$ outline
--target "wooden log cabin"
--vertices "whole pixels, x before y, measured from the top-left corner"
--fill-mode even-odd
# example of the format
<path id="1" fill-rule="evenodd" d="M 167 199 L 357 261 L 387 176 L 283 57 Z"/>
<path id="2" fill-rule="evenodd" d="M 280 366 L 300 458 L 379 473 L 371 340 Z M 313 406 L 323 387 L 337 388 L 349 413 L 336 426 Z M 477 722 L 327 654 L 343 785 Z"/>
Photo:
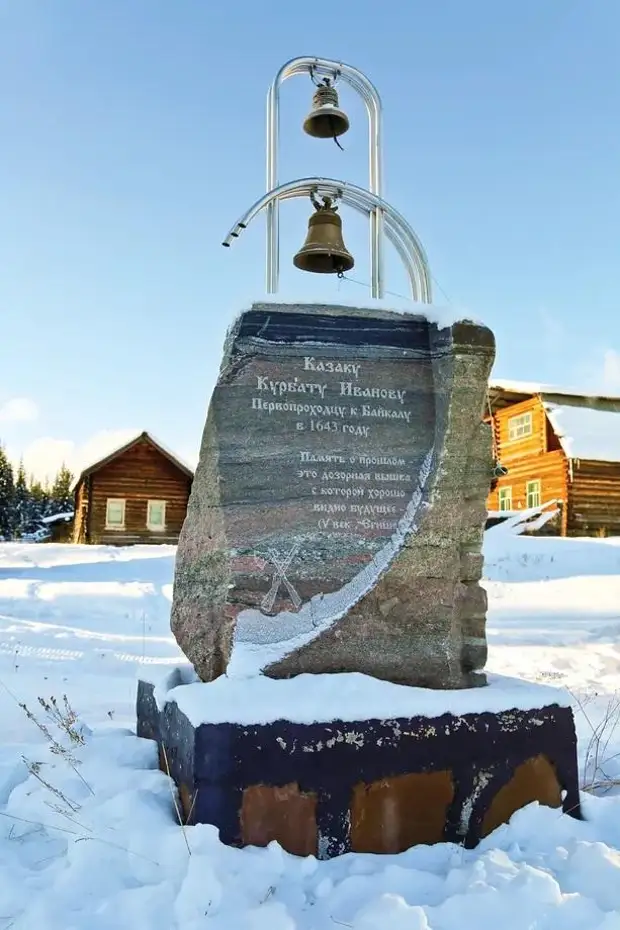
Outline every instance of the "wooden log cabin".
<path id="1" fill-rule="evenodd" d="M 122 545 L 163 543 L 176 545 L 185 517 L 194 472 L 147 432 L 143 432 L 82 471 L 74 485 L 75 501 L 75 514 L 73 528 L 73 542 L 80 543 Z"/>
<path id="2" fill-rule="evenodd" d="M 539 506 L 555 499 L 561 503 L 555 531 L 564 536 L 620 536 L 620 397 L 589 396 L 533 384 L 493 381 L 489 387 L 489 420 L 492 415 L 496 458 L 509 472 L 499 479 L 489 496 L 487 506 L 489 511 L 512 511 Z"/>

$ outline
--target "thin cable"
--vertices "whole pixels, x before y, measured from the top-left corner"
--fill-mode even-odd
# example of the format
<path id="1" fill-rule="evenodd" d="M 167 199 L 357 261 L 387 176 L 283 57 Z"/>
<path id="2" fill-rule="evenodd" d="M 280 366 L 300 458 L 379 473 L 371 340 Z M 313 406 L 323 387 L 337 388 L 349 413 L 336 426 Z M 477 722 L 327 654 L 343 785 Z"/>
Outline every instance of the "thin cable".
<path id="1" fill-rule="evenodd" d="M 448 303 L 452 305 L 452 300 L 444 289 L 434 275 L 430 275 L 433 281 Z M 370 284 L 358 280 L 344 274 L 343 279 L 350 282 L 370 289 Z M 415 303 L 412 298 L 392 291 L 386 290 L 384 294 L 396 297 L 400 299 L 406 300 L 412 303 Z"/>
<path id="2" fill-rule="evenodd" d="M 370 284 L 358 280 L 353 278 L 348 275 L 342 275 L 341 280 L 347 281 L 364 287 L 370 290 Z M 389 291 L 385 291 L 385 295 L 393 296 L 398 298 L 412 303 L 416 303 L 412 298 L 395 292 Z"/>
<path id="3" fill-rule="evenodd" d="M 437 287 L 449 304 L 453 303 L 451 299 L 439 282 L 435 276 L 431 274 L 431 278 Z"/>

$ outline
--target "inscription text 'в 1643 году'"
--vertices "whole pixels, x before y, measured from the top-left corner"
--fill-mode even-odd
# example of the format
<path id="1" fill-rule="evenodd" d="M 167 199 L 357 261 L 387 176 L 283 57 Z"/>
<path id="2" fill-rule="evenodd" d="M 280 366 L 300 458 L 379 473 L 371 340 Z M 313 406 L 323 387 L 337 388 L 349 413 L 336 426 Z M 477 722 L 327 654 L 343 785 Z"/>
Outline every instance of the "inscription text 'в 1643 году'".
<path id="1" fill-rule="evenodd" d="M 380 569 L 388 553 L 391 557 L 413 523 L 430 461 L 434 432 L 434 396 L 427 327 L 413 318 L 397 325 L 374 319 L 366 332 L 359 320 L 340 319 L 337 327 L 332 317 L 294 315 L 272 335 L 266 313 L 246 313 L 234 338 L 230 363 L 217 384 L 212 403 L 219 447 L 220 504 L 233 575 L 231 598 L 236 611 L 252 608 L 266 614 L 298 611 L 316 595 L 334 593 L 350 585 L 371 562 Z"/>

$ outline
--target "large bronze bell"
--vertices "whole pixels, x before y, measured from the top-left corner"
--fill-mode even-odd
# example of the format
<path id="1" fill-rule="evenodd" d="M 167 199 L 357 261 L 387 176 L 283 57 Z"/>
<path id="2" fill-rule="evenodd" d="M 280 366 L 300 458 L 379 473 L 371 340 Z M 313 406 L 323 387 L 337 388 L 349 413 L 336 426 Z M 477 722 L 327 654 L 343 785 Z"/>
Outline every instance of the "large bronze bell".
<path id="1" fill-rule="evenodd" d="M 318 86 L 313 98 L 311 111 L 303 123 L 303 129 L 309 135 L 316 138 L 331 138 L 335 139 L 346 132 L 349 128 L 349 120 L 346 114 L 340 109 L 338 95 L 336 89 L 330 84 L 329 79 L 325 79 L 325 83 Z"/>
<path id="2" fill-rule="evenodd" d="M 354 268 L 354 258 L 345 247 L 342 236 L 342 221 L 329 197 L 325 197 L 321 205 L 313 197 L 313 203 L 316 211 L 309 219 L 306 241 L 293 260 L 294 266 L 301 270 L 319 274 L 341 274 Z"/>

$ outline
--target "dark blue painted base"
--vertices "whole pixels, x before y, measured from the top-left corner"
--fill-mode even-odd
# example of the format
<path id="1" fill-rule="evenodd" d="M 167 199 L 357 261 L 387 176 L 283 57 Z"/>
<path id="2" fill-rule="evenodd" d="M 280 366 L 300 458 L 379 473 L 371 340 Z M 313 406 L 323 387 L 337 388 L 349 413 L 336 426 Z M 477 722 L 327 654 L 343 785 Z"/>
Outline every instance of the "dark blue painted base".
<path id="1" fill-rule="evenodd" d="M 158 741 L 163 770 L 168 769 L 180 790 L 189 823 L 209 823 L 218 827 L 223 844 L 242 845 L 240 814 L 244 789 L 254 785 L 282 786 L 296 782 L 301 791 L 317 794 L 318 851 L 322 859 L 350 851 L 350 808 L 353 786 L 405 774 L 451 770 L 456 792 L 447 813 L 443 839 L 473 847 L 480 839 L 484 816 L 497 792 L 507 784 L 520 764 L 542 753 L 552 764 L 563 792 L 563 811 L 580 820 L 576 741 L 572 710 L 554 704 L 531 711 L 512 710 L 499 713 L 468 714 L 458 718 L 448 713 L 438 718 L 416 717 L 403 719 L 301 724 L 281 720 L 266 725 L 204 724 L 195 728 L 173 702 L 160 712 L 153 697 L 153 684 L 139 681 L 137 701 L 137 734 Z"/>

